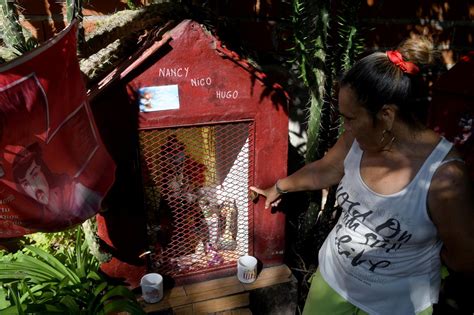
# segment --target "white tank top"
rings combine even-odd
[[[427,198],[431,180],[436,170],[452,147],[451,143],[443,137],[411,182],[399,192],[388,195],[379,194],[371,190],[363,181],[360,174],[360,163],[363,152],[355,140],[344,162],[344,174],[337,191],[337,202],[342,208],[342,213],[336,225],[328,236],[319,252],[319,266],[322,276],[330,286],[349,302],[370,314],[414,314],[423,310],[437,302],[440,284],[440,270],[441,264],[439,254],[442,244],[437,235],[437,230],[428,215]]]

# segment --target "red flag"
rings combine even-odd
[[[57,231],[79,223],[94,215],[99,210],[102,199],[114,181],[115,165],[105,149],[93,120],[76,54],[76,24],[74,23],[40,47],[6,64],[0,66],[0,238],[19,236],[37,231]]]

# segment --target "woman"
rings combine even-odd
[[[343,119],[345,132],[323,158],[305,166],[290,176],[278,180],[273,186],[266,189],[251,187],[252,190],[266,197],[265,207],[277,206],[283,193],[306,190],[317,190],[338,184],[337,201],[343,210],[338,222],[328,236],[319,252],[319,268],[313,277],[303,314],[432,314],[432,305],[438,301],[441,260],[453,270],[472,273],[474,268],[474,222],[473,199],[465,165],[449,142],[421,124],[420,114],[427,111],[422,102],[427,99],[417,64],[425,64],[432,59],[430,43],[421,39],[407,40],[397,51],[374,53],[360,60],[344,75],[340,83],[339,100],[339,112]]]

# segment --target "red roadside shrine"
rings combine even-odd
[[[142,47],[89,91],[92,107],[104,141],[117,164],[117,181],[110,194],[108,210],[98,216],[99,235],[113,257],[111,261],[102,264],[102,270],[113,277],[124,278],[133,288],[145,272],[159,272],[179,284],[204,280],[235,274],[237,258],[246,254],[255,256],[265,266],[282,264],[285,245],[285,219],[283,213],[265,210],[262,199],[255,204],[249,197],[249,185],[267,187],[287,174],[288,126],[288,99],[279,85],[267,83],[267,77],[235,53],[225,48],[218,39],[194,21],[186,20],[167,32],[160,30],[153,33]]]

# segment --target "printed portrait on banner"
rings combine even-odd
[[[64,229],[80,223],[93,216],[100,210],[102,200],[113,182],[115,166],[101,142],[86,96],[75,53],[75,37],[73,31],[71,35],[67,33],[44,50],[6,71],[0,71],[0,237],[13,237],[37,231],[55,231]],[[64,69],[45,66],[52,55],[58,54],[58,63],[64,62]]]

